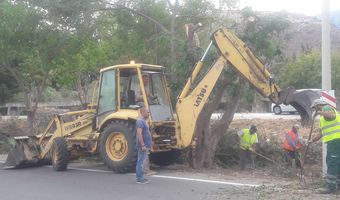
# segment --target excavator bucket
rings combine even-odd
[[[40,158],[40,150],[39,146],[34,143],[28,136],[23,136],[21,137],[17,137],[15,138],[16,142],[16,144],[15,148],[11,150],[8,154],[6,161],[3,167],[4,168],[6,169],[11,168],[22,168],[35,166],[43,164],[43,160],[41,159]]]
[[[314,100],[320,98],[320,94],[318,92],[311,90],[306,90],[298,91],[291,89],[285,89],[287,90],[282,90],[280,93],[280,98],[283,99],[283,103],[287,105],[289,104],[291,105],[297,110],[301,117],[301,123],[304,127],[304,125],[309,125],[311,122],[313,117],[312,116],[312,111],[311,106]]]

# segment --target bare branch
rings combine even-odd
[[[123,5],[119,5],[111,3],[106,1],[102,1],[102,2],[112,6],[114,6],[115,7],[110,9],[113,10],[124,10],[122,9],[128,10],[128,11],[138,15],[145,18],[153,23],[164,32],[167,34],[171,35],[171,32],[157,20],[154,18],[145,14],[144,13],[134,9],[129,8]],[[110,10],[109,8],[108,10]]]

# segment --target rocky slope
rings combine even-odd
[[[304,51],[317,50],[321,50],[321,42],[322,38],[321,33],[322,30],[321,21],[315,18],[303,17],[296,16],[296,19],[302,19],[300,20],[290,20],[290,27],[287,31],[285,38],[287,42],[285,46],[284,52],[287,57],[291,58],[298,55]],[[331,26],[330,30],[331,38],[331,48],[332,52],[340,52],[340,28],[334,27],[336,26]]]

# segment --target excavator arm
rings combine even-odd
[[[309,124],[312,119],[312,110],[310,107],[315,99],[321,98],[317,92],[311,90],[297,91],[293,88],[281,89],[279,87],[273,80],[270,74],[262,63],[252,52],[243,41],[242,41],[233,33],[226,29],[219,29],[213,34],[211,39],[221,55],[238,71],[240,75],[246,79],[261,95],[270,99],[273,103],[291,105],[298,111],[301,117],[301,121],[302,125]]]
[[[197,120],[215,85],[223,70],[227,63],[232,67],[246,80],[263,96],[269,98],[273,103],[280,104],[280,103],[291,104],[300,113],[302,125],[310,122],[312,113],[310,106],[315,99],[320,98],[317,92],[309,90],[298,92],[291,88],[281,90],[278,85],[274,83],[270,73],[256,56],[252,52],[245,43],[240,40],[237,36],[228,30],[224,29],[219,29],[212,34],[211,41],[201,60],[197,62],[188,80],[177,101],[176,107],[178,127],[180,127],[179,136],[179,145],[185,147],[191,144],[196,126]],[[213,44],[219,52],[220,56],[210,69],[198,84],[194,85],[200,72],[202,71],[202,67],[205,57]]]
[[[279,86],[274,83],[271,75],[265,67],[255,55],[251,51],[246,45],[246,44],[230,31],[223,29],[218,29],[212,36],[212,40],[215,46],[218,50],[221,56],[223,56],[240,74],[243,77],[263,96],[268,97],[273,102],[278,104],[283,102],[279,97],[280,90]]]

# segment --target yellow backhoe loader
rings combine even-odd
[[[141,106],[146,106],[150,111],[149,123],[153,140],[152,152],[151,156],[154,163],[161,165],[171,163],[176,156],[176,151],[192,146],[197,120],[200,113],[223,70],[228,66],[233,68],[263,96],[278,104],[282,103],[291,104],[299,111],[303,122],[308,122],[311,117],[310,105],[314,99],[319,98],[318,93],[311,91],[296,92],[292,89],[281,90],[272,80],[271,76],[262,63],[253,54],[250,50],[236,35],[225,29],[220,29],[212,34],[210,43],[201,60],[197,62],[181,93],[177,99],[176,107],[172,108],[163,66],[133,63],[108,67],[100,70],[98,98],[96,106],[85,110],[56,115],[42,134],[33,136],[16,137],[16,147],[9,154],[5,166],[17,168],[40,164],[52,163],[54,169],[59,171],[66,170],[70,157],[95,154],[99,152],[105,164],[112,170],[119,172],[126,172],[132,170],[135,166],[136,158],[134,126]],[[214,45],[219,53],[219,57],[204,75],[200,75],[207,53]]]

